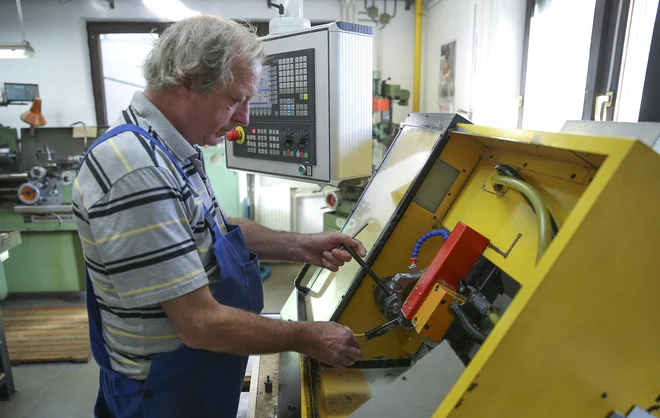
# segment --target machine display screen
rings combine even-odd
[[[271,80],[270,65],[264,65],[262,68],[262,75],[256,96],[252,100],[250,103],[250,107],[253,109],[270,109],[273,103],[272,96],[275,96],[277,94],[276,89],[271,88],[271,85],[274,85]]]
[[[35,97],[39,97],[39,92],[38,85],[34,84],[4,83],[6,98],[7,102],[31,102]]]

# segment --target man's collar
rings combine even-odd
[[[175,157],[182,161],[187,161],[192,157],[197,155],[197,151],[176,129],[172,124],[148,98],[140,90],[134,93],[131,104],[141,117],[147,120],[153,130],[158,134],[159,138],[169,150],[173,153]]]

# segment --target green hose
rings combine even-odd
[[[509,187],[518,191],[528,198],[531,203],[538,218],[539,240],[537,254],[537,262],[539,261],[549,244],[551,239],[551,226],[549,213],[544,204],[542,199],[537,191],[526,182],[513,178],[499,175],[491,177],[493,184],[498,184]]]

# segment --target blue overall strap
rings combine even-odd
[[[124,132],[130,131],[142,136],[151,142],[162,151],[165,153],[165,154],[180,173],[188,184],[191,185],[190,180],[181,166],[163,144],[142,128],[133,124],[122,124],[108,131],[100,137],[97,138],[91,145],[84,156],[83,161],[84,162],[88,155],[95,147],[109,139]]]

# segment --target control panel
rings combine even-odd
[[[314,74],[314,48],[268,55],[262,68],[262,75],[257,94],[250,103],[250,123],[245,129],[245,142],[233,146],[233,155],[238,157],[278,161],[308,165],[316,165],[316,128]]]
[[[242,125],[225,135],[226,165],[229,169],[251,173],[319,184],[330,184],[336,187],[372,176],[372,61],[365,58],[373,56],[373,31],[371,27],[347,22],[333,22],[326,24],[274,33],[261,38],[264,48],[261,77],[257,84],[257,90],[249,102],[250,120],[247,126]]]

